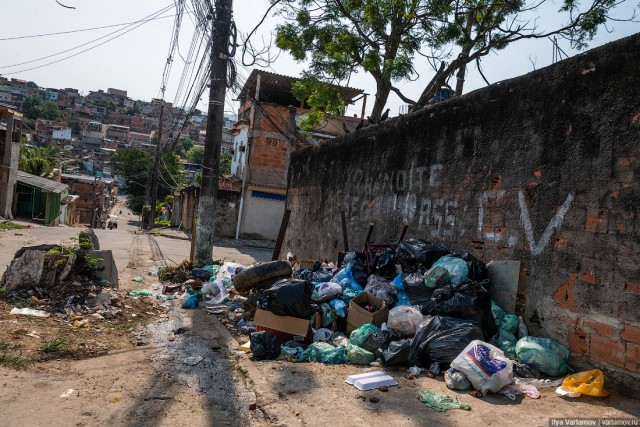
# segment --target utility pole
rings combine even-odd
[[[233,4],[232,0],[215,0],[215,20],[212,27],[211,74],[203,168],[199,201],[196,232],[192,234],[195,238],[195,248],[194,265],[202,265],[212,258],[216,201],[220,163],[220,156],[224,115],[224,106],[227,80],[227,63],[230,58],[229,45]]]
[[[162,152],[161,146],[162,142],[163,116],[164,108],[164,99],[161,100],[158,137],[155,154],[153,168],[150,172],[150,210],[148,220],[147,228],[150,229],[154,228],[157,200],[158,185],[159,165]]]

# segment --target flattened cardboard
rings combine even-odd
[[[265,310],[257,309],[254,319],[254,323],[259,327],[263,327],[256,329],[280,332],[291,336],[308,337],[310,334],[310,321],[306,319],[302,319],[288,316],[279,316]],[[280,340],[284,340],[284,338],[289,338],[285,335],[279,334],[273,334]]]
[[[366,292],[352,299],[349,306],[346,331],[348,335],[355,329],[367,323],[372,323],[379,327],[383,324],[382,323],[387,321],[389,309],[383,299],[374,296]],[[380,307],[376,312],[372,313],[364,309],[361,305],[367,305],[367,304]]]

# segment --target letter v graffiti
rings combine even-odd
[[[574,193],[569,193],[563,204],[548,224],[538,242],[535,241],[530,217],[528,208],[523,190],[518,192],[520,210],[520,218],[525,230],[525,235],[530,248],[530,252],[534,256],[540,255],[548,244],[553,234],[557,230],[559,230],[574,198]]]

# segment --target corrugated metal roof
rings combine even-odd
[[[26,173],[22,171],[17,171],[17,181],[30,186],[41,189],[47,192],[57,193],[61,193],[69,188],[66,184],[62,184],[55,181],[44,178]]]
[[[257,76],[261,76],[260,92],[259,97],[260,101],[287,106],[293,106],[298,107],[300,104],[291,93],[292,84],[301,79],[293,77],[282,75],[261,70],[254,69],[251,74],[247,79],[237,98],[244,102],[249,97],[254,96]],[[358,96],[364,93],[364,90],[349,87],[339,86],[335,86],[340,91],[342,98],[346,104],[350,103]]]

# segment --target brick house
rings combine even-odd
[[[294,151],[345,134],[344,125],[353,131],[359,122],[359,118],[342,116],[326,119],[319,130],[306,135],[299,131],[296,124],[309,109],[293,107],[300,104],[291,93],[292,84],[299,79],[262,71],[254,70],[247,80],[238,98],[241,104],[238,114],[238,121],[230,132],[234,135],[232,169],[232,174],[243,181],[239,212],[236,237],[276,240],[284,213],[287,189],[287,175],[290,154]],[[342,95],[345,105],[353,104],[355,100],[365,97],[362,90],[346,87],[337,87]],[[258,92],[259,101],[253,100]]]

